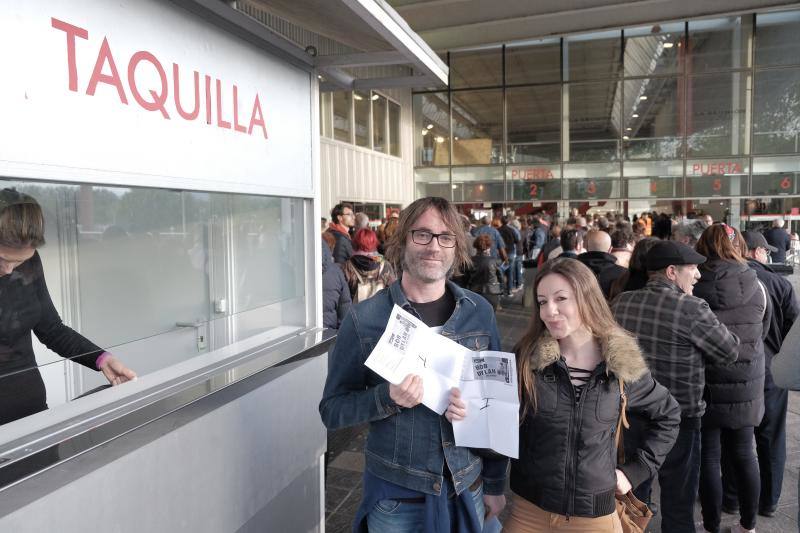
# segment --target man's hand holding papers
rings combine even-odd
[[[438,414],[443,414],[450,404],[451,389],[460,389],[467,413],[463,420],[454,424],[455,445],[480,448],[490,448],[509,457],[518,457],[518,416],[519,406],[515,360],[513,354],[501,352],[474,352],[441,335],[398,306],[394,306],[386,329],[364,365],[390,382],[390,395],[398,406],[409,408],[420,402]]]

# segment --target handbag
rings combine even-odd
[[[615,494],[616,504],[616,510],[624,533],[644,533],[653,515],[648,506],[637,498],[632,490],[623,495]],[[623,427],[630,428],[625,413],[627,406],[627,397],[624,391],[624,382],[618,378],[620,393],[620,415],[617,423],[616,438],[617,455],[619,464],[624,464],[625,460],[624,447],[622,436]]]

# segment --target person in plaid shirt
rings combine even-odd
[[[659,471],[661,495],[662,530],[672,532],[695,532],[693,509],[699,486],[700,466],[701,419],[705,411],[705,364],[729,364],[737,359],[739,339],[721,323],[705,301],[692,295],[693,287],[700,277],[697,266],[707,259],[685,244],[673,241],[658,241],[644,257],[650,281],[640,290],[621,293],[610,304],[614,317],[621,326],[636,336],[654,378],[668,389],[681,406],[682,418],[678,439]],[[631,416],[631,428],[625,435],[627,449],[636,449],[639,425]],[[646,481],[634,491],[642,501],[649,501],[651,481]]]

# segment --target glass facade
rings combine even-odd
[[[344,91],[331,92],[320,92],[320,135],[325,138],[352,144],[396,157],[401,157],[401,105],[376,92]]]
[[[706,209],[744,215],[758,208],[745,203],[748,196],[789,196],[800,194],[796,181],[800,154],[800,45],[795,37],[800,29],[800,10],[647,25],[594,33],[514,43],[477,50],[448,52],[446,58],[452,73],[448,91],[414,93],[413,99],[416,191],[418,196],[438,194],[465,205],[542,206],[542,202],[555,202],[567,209],[569,205],[620,206],[624,202],[686,212]]]

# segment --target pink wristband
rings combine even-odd
[[[96,360],[95,364],[97,369],[100,370],[103,363],[107,358],[111,356],[111,354],[107,352],[103,352]]]

